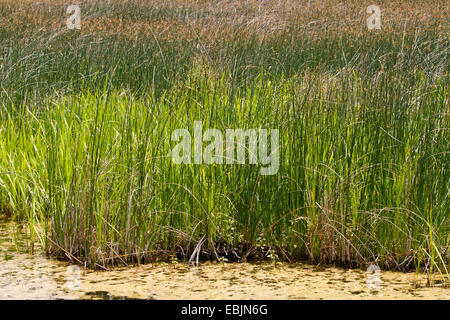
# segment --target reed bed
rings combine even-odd
[[[233,2],[143,2],[140,6],[131,6],[129,1],[84,2],[89,18],[80,32],[64,30],[51,16],[65,6],[61,3],[40,2],[36,15],[16,9],[21,5],[2,1],[1,15],[28,16],[23,26],[14,33],[11,28],[0,29],[2,91],[0,94],[0,214],[30,223],[30,243],[41,242],[50,254],[96,268],[181,258],[197,262],[198,258],[225,261],[268,259],[362,266],[375,262],[385,268],[405,270],[425,268],[430,274],[437,270],[448,276],[449,251],[448,190],[449,190],[448,30],[435,2],[423,2],[415,23],[396,24],[394,11],[387,10],[386,29],[368,33],[358,19],[364,21],[364,1],[332,2],[335,9],[309,1],[290,10],[285,2],[240,2],[241,10],[234,10]],[[261,176],[259,165],[174,164],[169,155],[175,143],[169,140],[174,129],[185,128],[192,132],[195,121],[202,121],[203,128],[278,129],[280,133],[280,167],[277,175]],[[387,8],[396,8],[398,17],[419,8],[416,3],[396,7],[386,2]],[[298,18],[307,5],[318,9]],[[305,23],[315,15],[327,22]]]

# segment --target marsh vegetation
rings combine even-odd
[[[365,24],[367,1],[82,1],[82,30],[68,30],[65,25],[65,1],[0,1],[0,215],[27,224],[31,250],[37,241],[50,255],[97,268],[161,261],[201,260],[234,261],[270,260],[361,267],[375,262],[383,268],[437,272],[448,276],[449,242],[449,191],[448,10],[444,1],[378,1],[383,10],[383,28],[369,32]],[[181,128],[192,129],[195,121],[202,121],[204,127],[222,129],[259,128],[280,130],[279,169],[276,175],[260,175],[260,165],[174,164],[170,158],[172,131]]]

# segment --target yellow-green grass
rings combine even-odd
[[[44,13],[15,33],[6,27],[0,31],[1,57],[0,128],[0,211],[29,222],[31,243],[39,240],[51,254],[97,267],[163,259],[175,255],[189,260],[197,245],[202,243],[201,258],[238,260],[263,258],[276,255],[281,259],[363,266],[376,260],[382,267],[404,269],[425,267],[447,273],[449,232],[448,209],[449,176],[448,39],[440,13],[423,4],[435,23],[424,28],[398,24],[387,19],[386,30],[371,32],[365,30],[365,2],[354,1],[335,12],[363,12],[362,22],[339,33],[330,22],[312,30],[290,17],[287,27],[270,30],[259,26],[252,30],[245,22],[258,13],[249,9],[248,18],[231,17],[231,21],[243,21],[241,26],[227,27],[228,12],[205,10],[215,3],[184,4],[199,17],[194,24],[175,24],[172,19],[181,19],[182,6],[166,7],[161,3],[132,12],[130,4],[112,8],[127,23],[102,25],[92,15],[80,31],[69,31]],[[275,176],[261,176],[258,165],[175,165],[170,158],[172,131],[183,127],[192,131],[195,120],[202,120],[204,128],[264,128],[280,130],[280,169]],[[266,17],[284,7],[261,7]],[[15,12],[17,4],[3,5],[0,12]],[[134,19],[137,32],[133,34],[128,26]],[[107,9],[90,5],[93,13]],[[210,26],[212,12],[217,25]],[[157,25],[169,28],[158,32]]]

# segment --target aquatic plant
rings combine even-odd
[[[227,28],[229,21],[219,19],[225,34],[208,35],[203,24],[194,26],[203,32],[197,37],[188,27],[171,26],[181,34],[156,34],[136,24],[141,33],[99,31],[100,27],[89,20],[82,34],[52,29],[51,24],[34,35],[28,26],[51,20],[43,10],[39,20],[26,20],[23,30],[1,29],[0,156],[0,211],[29,222],[30,242],[40,241],[49,253],[93,267],[146,262],[161,258],[196,261],[202,259],[241,261],[271,256],[290,261],[307,259],[312,263],[331,263],[364,266],[374,261],[386,268],[408,269],[424,267],[447,275],[449,234],[448,207],[449,173],[448,114],[448,39],[437,24],[421,31],[403,28],[375,33],[350,28],[341,33],[322,27],[306,32],[300,24],[261,33],[238,26]],[[169,156],[174,144],[170,138],[173,131],[182,128],[193,129],[195,121],[202,121],[204,128],[231,129],[277,129],[280,133],[280,167],[276,175],[262,176],[258,164],[174,164]],[[141,16],[154,24],[181,19],[180,9],[156,7],[152,10],[135,12],[131,7],[113,7],[106,17],[113,19]],[[9,13],[14,7],[2,6],[0,11]],[[99,8],[89,7],[92,12],[104,12]],[[186,6],[187,13],[200,12]]]

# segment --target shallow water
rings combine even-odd
[[[406,273],[381,271],[379,278],[362,270],[348,270],[336,268],[319,268],[299,263],[278,265],[241,263],[225,264],[207,263],[195,268],[182,263],[170,264],[154,264],[103,271],[86,270],[77,266],[47,258],[40,252],[33,255],[27,254],[24,248],[23,236],[15,236],[15,228],[11,223],[0,227],[0,299],[450,299],[448,286],[424,287],[426,280],[425,276],[414,273]]]

